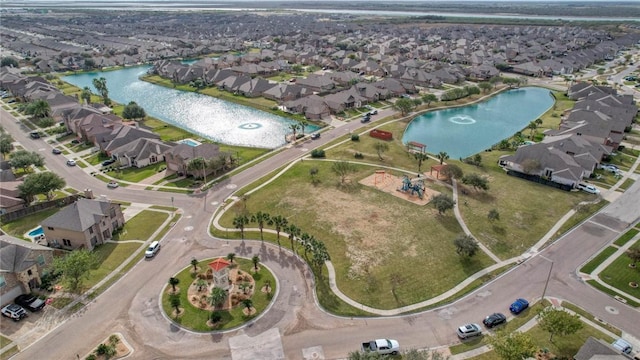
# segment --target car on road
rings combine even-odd
[[[153,241],[145,252],[145,257],[147,258],[151,258],[155,256],[160,249],[160,243],[157,241]]]
[[[465,339],[482,335],[482,331],[479,325],[472,323],[461,326],[457,330],[457,334],[460,339]]]
[[[362,117],[361,122],[361,123],[365,123],[370,121],[371,119],[370,115],[368,114],[366,114]]]
[[[369,114],[372,115],[377,115],[378,113],[377,109],[374,109],[370,111]]]
[[[69,166],[76,166],[76,164],[75,160],[70,159],[68,160],[67,160],[66,164]]]
[[[19,305],[15,304],[8,304],[0,310],[3,316],[10,318],[15,321],[19,321],[23,318],[28,316],[26,310]]]
[[[62,151],[61,150],[57,148],[53,148],[52,151],[53,154],[57,155],[62,153]]]
[[[30,133],[30,137],[33,139],[37,139],[41,138],[41,136],[39,132],[35,131],[34,131]]]
[[[33,312],[39,311],[43,309],[45,305],[45,301],[32,294],[24,294],[17,296],[14,302],[24,308],[29,310]]]
[[[505,315],[501,313],[493,313],[485,318],[484,320],[483,318],[483,324],[488,328],[492,328],[501,324],[506,323],[507,320]]]
[[[310,138],[316,140],[314,139],[319,139],[321,136],[321,134],[319,133],[312,133],[310,137]]]
[[[113,159],[110,159],[106,160],[102,162],[102,166],[107,166],[112,164],[117,160]]]
[[[528,301],[522,298],[518,298],[511,304],[509,308],[512,313],[516,315],[520,313],[529,307],[529,305]]]
[[[119,187],[119,183],[114,180],[112,180],[106,185],[110,188],[115,188]]]
[[[599,191],[595,186],[587,184],[581,183],[580,182],[577,186],[577,188],[586,192],[593,194],[598,194],[599,192]]]

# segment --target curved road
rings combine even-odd
[[[135,351],[130,357],[136,359],[201,359],[205,357],[220,359],[231,358],[231,347],[236,347],[239,338],[254,356],[242,357],[248,350],[234,351],[234,359],[273,358],[301,359],[315,352],[325,359],[344,358],[348,352],[356,350],[362,340],[381,337],[397,338],[404,348],[424,348],[452,344],[458,341],[454,331],[462,323],[481,320],[488,313],[506,310],[513,299],[520,296],[533,300],[540,299],[552,260],[553,270],[546,295],[565,299],[586,309],[596,316],[631,334],[640,334],[640,324],[637,311],[585,285],[576,275],[576,268],[627,228],[640,214],[640,183],[636,182],[620,199],[543,251],[544,258],[535,256],[489,284],[454,303],[422,313],[388,318],[341,318],[323,312],[315,303],[312,277],[306,266],[286,250],[256,241],[226,241],[213,239],[206,234],[215,205],[221,203],[237,189],[308,152],[304,143],[285,150],[247,169],[214,187],[207,196],[190,196],[170,193],[141,191],[132,188],[119,188],[108,194],[133,202],[170,205],[173,196],[173,204],[184,211],[183,217],[163,239],[163,248],[153,260],[139,262],[123,277],[95,300],[50,331],[13,358],[20,359],[48,358],[71,359],[88,352],[112,333],[120,331]],[[195,334],[176,327],[162,315],[158,302],[168,278],[189,264],[190,259],[226,255],[230,251],[246,258],[258,254],[262,262],[274,272],[279,280],[279,292],[271,309],[248,327],[227,333]],[[28,149],[41,149],[49,168],[60,174],[66,174],[67,185],[79,189],[104,189],[104,193],[108,192],[104,183],[89,176],[76,176],[83,170],[66,166],[63,157],[52,155],[49,147],[40,140],[32,140],[8,113],[2,110],[2,126]],[[356,121],[323,133],[322,139],[313,141],[315,147],[363,126]],[[618,313],[607,311],[607,307],[614,307]]]

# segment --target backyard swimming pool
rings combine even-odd
[[[507,91],[499,94],[486,101],[473,105],[429,112],[414,118],[407,127],[402,138],[404,145],[411,141],[427,145],[427,152],[434,154],[445,152],[452,158],[464,158],[480,152],[524,129],[529,123],[544,114],[555,102],[550,90],[536,87],[527,87]]]
[[[32,237],[32,238],[37,236],[39,235],[43,235],[44,233],[43,228],[40,226],[38,226],[38,227],[28,233],[28,236]]]

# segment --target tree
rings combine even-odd
[[[2,156],[2,160],[6,159],[6,155],[10,153],[14,148],[13,144],[14,140],[12,136],[8,133],[4,131],[4,129],[0,127],[0,153]]]
[[[244,282],[239,284],[238,285],[239,289],[244,293],[242,294],[247,294],[247,292],[250,288],[251,290],[251,284],[248,282]]]
[[[277,236],[277,241],[280,248],[280,242],[280,232],[287,227],[288,223],[288,220],[284,217],[280,215],[271,218],[268,222],[269,225],[273,225],[275,228]]]
[[[537,173],[541,169],[541,165],[539,160],[537,159],[529,158],[524,160],[523,159],[522,166],[524,173],[529,174],[533,174]]]
[[[404,98],[399,98],[401,99],[397,99],[393,105],[393,108],[401,112],[402,116],[404,116],[410,112],[414,108],[414,104],[410,99]]]
[[[449,196],[445,194],[440,194],[433,197],[431,202],[432,202],[434,206],[438,211],[440,215],[444,214],[446,211],[453,208],[455,204],[454,200]]]
[[[236,256],[236,254],[234,253],[228,253],[228,254],[226,258],[232,263],[233,263]]]
[[[29,103],[26,107],[24,111],[26,114],[31,115],[35,118],[39,119],[44,118],[49,116],[51,108],[48,102],[42,99],[39,99]]]
[[[92,80],[93,85],[96,89],[103,99],[104,104],[108,106],[111,102],[108,96],[109,92],[106,81],[107,80],[103,77],[99,77],[101,78],[96,78]]]
[[[344,184],[349,174],[356,172],[356,170],[354,166],[350,163],[345,161],[337,161],[332,164],[332,171],[337,174],[340,178],[340,184]]]
[[[127,104],[123,110],[123,111],[122,115],[124,119],[134,119],[132,120],[140,119],[144,119],[146,116],[145,110],[135,102],[133,101],[132,101]]]
[[[180,281],[179,279],[174,277],[170,277],[168,281],[168,282],[170,286],[171,284],[173,293],[176,293],[176,285],[178,285]]]
[[[388,143],[380,142],[379,141],[374,143],[374,149],[375,149],[380,160],[384,160],[382,156],[382,152],[383,153],[389,149]]]
[[[454,239],[453,243],[456,248],[456,253],[463,256],[468,257],[472,257],[478,251],[479,247],[478,243],[469,235],[464,234],[460,234]]]
[[[209,302],[214,308],[218,308],[222,306],[227,298],[227,292],[223,289],[219,287],[214,287],[211,291],[209,298]]]
[[[258,255],[254,255],[252,258],[252,262],[254,266],[254,269],[257,273],[258,269],[258,265],[260,261],[260,259]]]
[[[473,173],[466,175],[461,179],[463,184],[474,186],[472,187],[477,190],[479,189],[487,191],[489,189],[488,180],[484,177],[474,173]]]
[[[79,290],[82,284],[83,280],[88,278],[91,271],[97,267],[98,263],[97,255],[94,253],[85,249],[71,251],[66,256],[54,259],[53,264],[54,269],[62,274],[62,279],[67,283],[71,292]]]
[[[18,62],[15,58],[8,56],[4,57],[0,60],[0,67],[6,67],[4,66],[16,68],[20,67]]]
[[[551,307],[547,307],[538,314],[538,325],[544,330],[550,333],[549,341],[551,342],[554,335],[564,336],[574,334],[584,326],[578,315],[573,313],[573,315],[562,309],[558,309]]]
[[[427,107],[431,104],[429,103],[435,102],[438,100],[436,95],[434,94],[426,94],[422,96],[422,100],[427,106]]]
[[[535,131],[537,128],[538,127],[535,121],[531,121],[527,127],[530,131],[530,138],[533,140],[535,132]]]
[[[53,200],[54,191],[64,188],[66,184],[65,180],[56,174],[48,171],[46,172],[41,172],[28,175],[21,184],[17,187],[22,198],[29,203],[33,200],[33,196],[37,194],[44,194],[47,198],[47,200]]]
[[[176,315],[180,314],[180,307],[181,303],[180,296],[178,295],[172,295],[170,298],[170,302],[171,306],[175,309]]]
[[[631,260],[634,267],[638,261],[639,263],[640,259],[640,247],[631,247],[633,248],[629,248],[626,252],[627,255]]]
[[[492,89],[493,85],[489,82],[485,81],[478,83],[478,87],[483,91],[481,92],[485,92],[485,93]]]
[[[193,267],[194,272],[198,271],[197,270],[198,261],[194,256],[190,262],[190,263]]]
[[[90,88],[87,86],[85,86],[82,90],[80,97],[86,104],[89,104],[91,102],[91,98],[92,94]]]
[[[529,334],[516,331],[511,333],[503,332],[499,332],[494,336],[485,337],[485,339],[490,346],[498,356],[504,360],[520,360],[532,357],[534,356],[538,348]]]
[[[487,217],[490,222],[496,221],[500,220],[500,216],[498,211],[495,209],[491,209],[488,213]]]
[[[436,156],[439,160],[440,161],[440,165],[442,165],[445,160],[449,159],[449,155],[445,152],[440,151]]]
[[[303,136],[304,136],[304,132],[305,128],[309,125],[309,122],[305,120],[301,120],[300,122],[299,120],[299,127]]]
[[[309,170],[309,174],[311,178],[311,182],[315,185],[319,183],[320,181],[317,177],[319,170],[317,167],[311,167]]]
[[[253,308],[253,303],[251,299],[245,299],[241,301],[243,305],[247,310],[249,314],[250,313],[252,308]]]
[[[189,171],[196,177],[196,174],[202,175],[198,177],[203,179],[206,174],[207,165],[208,165],[206,160],[202,157],[197,157],[188,161],[186,168]]]
[[[263,230],[265,223],[269,223],[270,217],[268,213],[264,213],[260,211],[259,210],[256,214],[252,215],[251,220],[251,222],[253,222],[257,223],[260,233],[261,240],[264,241],[263,236]]]
[[[245,227],[249,222],[249,218],[246,214],[241,214],[236,216],[233,220],[233,224],[235,228],[240,230],[241,234],[241,238],[244,239],[244,231]]]
[[[443,167],[440,172],[443,175],[449,179],[457,178],[461,178],[463,176],[463,172],[462,170],[459,166],[451,164],[450,164],[443,166]]]
[[[290,224],[287,229],[288,236],[290,240],[291,246],[291,248],[294,254],[296,253],[295,249],[294,244],[295,239],[300,235],[301,231],[302,230],[295,225],[294,224]]]
[[[297,131],[300,127],[301,126],[297,123],[292,123],[294,124],[290,124],[289,127],[292,131],[293,134],[292,139],[291,141],[294,142],[297,140]]]
[[[415,159],[418,161],[418,170],[419,174],[421,172],[421,168],[423,161],[428,160],[428,155],[424,153],[420,152],[414,152],[413,154]]]

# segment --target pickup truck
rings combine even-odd
[[[399,345],[398,341],[394,340],[386,339],[379,339],[373,340],[368,342],[362,343],[362,352],[375,352],[382,355],[387,354],[397,355],[399,352]]]

